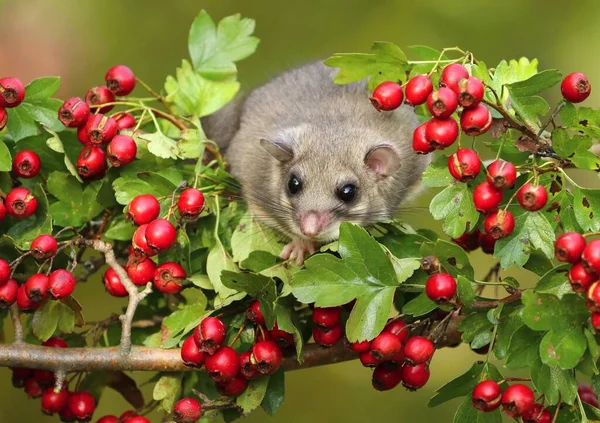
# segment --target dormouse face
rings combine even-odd
[[[276,188],[279,196],[276,200],[277,208],[273,213],[282,232],[301,238],[322,242],[329,242],[338,238],[340,224],[345,221],[366,225],[389,218],[389,211],[380,188],[400,168],[400,156],[391,144],[375,144],[361,151],[357,146],[350,143],[325,143],[325,140],[304,140],[300,143],[268,140],[263,139],[260,143],[262,147],[277,160]]]

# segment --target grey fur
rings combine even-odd
[[[251,92],[241,106],[233,106],[207,128],[207,134],[221,145],[227,145],[232,132],[232,111],[240,110],[239,129],[231,139],[227,154],[233,175],[241,181],[245,195],[254,214],[261,220],[293,239],[304,238],[297,225],[298,214],[310,210],[333,211],[335,224],[317,240],[323,242],[338,238],[340,221],[350,221],[364,226],[393,217],[408,193],[418,184],[430,157],[415,154],[412,148],[412,133],[419,123],[411,107],[403,106],[393,112],[378,113],[369,102],[365,82],[337,86],[332,80],[336,70],[317,62],[287,72]],[[372,149],[382,145],[391,146],[400,158],[400,169],[392,176],[378,180],[377,176],[365,163],[365,158]],[[282,145],[293,150],[293,159],[282,162],[276,159],[261,146],[261,138]],[[357,184],[359,193],[356,202],[349,205],[342,203],[336,196],[336,190],[347,183]],[[303,183],[303,190],[297,196],[288,196],[287,185],[291,172],[300,177]],[[221,127],[229,121],[227,128],[215,132],[214,128]]]

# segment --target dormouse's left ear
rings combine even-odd
[[[400,167],[400,156],[393,146],[384,144],[375,147],[366,154],[364,161],[369,168],[376,173],[378,179],[383,179],[392,175],[398,171]]]

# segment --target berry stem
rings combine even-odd
[[[231,346],[232,348],[239,339],[242,333],[246,327],[247,321],[243,321],[245,322],[243,323],[235,336],[229,344],[230,348]]]

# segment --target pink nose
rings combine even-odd
[[[314,237],[320,234],[329,224],[329,214],[324,212],[314,211],[309,211],[304,213],[300,216],[300,220],[299,224],[301,232],[306,236],[310,237]]]

